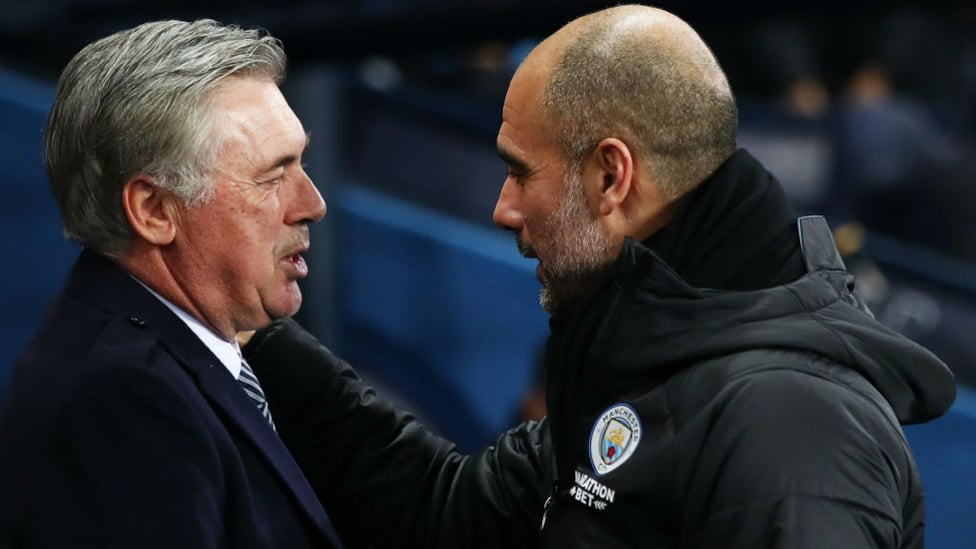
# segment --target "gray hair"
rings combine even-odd
[[[127,249],[134,234],[122,206],[121,191],[126,180],[141,173],[151,177],[158,186],[168,190],[190,207],[208,201],[212,195],[211,169],[221,144],[213,141],[208,93],[229,76],[267,78],[279,84],[285,77],[286,58],[279,41],[261,31],[225,26],[211,20],[188,22],[171,20],[146,23],[93,42],[76,54],[61,74],[45,133],[46,165],[52,191],[59,205],[66,237],[106,256],[117,256]]]
[[[678,33],[647,32],[649,27],[621,19],[616,8],[589,16],[582,31],[565,49],[553,69],[543,95],[544,106],[568,162],[567,169],[580,170],[582,160],[605,137],[618,137],[625,141],[646,164],[651,175],[665,197],[673,199],[692,189],[709,175],[735,151],[737,112],[735,100],[724,74],[710,50],[685,23],[665,12],[670,24],[683,26]]]

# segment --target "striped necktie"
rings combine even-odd
[[[253,371],[247,362],[242,357],[241,364],[241,369],[238,381],[249,398],[254,401],[260,413],[274,430],[275,428],[264,393]]]

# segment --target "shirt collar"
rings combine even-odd
[[[178,318],[184,322],[187,326],[222,363],[236,380],[240,377],[242,355],[236,339],[231,342],[225,341],[197,319],[166,299],[141,281],[133,277],[138,282],[175,314]]]

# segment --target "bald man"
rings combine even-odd
[[[952,374],[933,354],[879,324],[859,302],[823,217],[795,218],[776,179],[744,150],[735,150],[736,106],[726,78],[710,50],[687,24],[668,12],[641,6],[620,6],[577,19],[541,43],[516,71],[506,97],[496,147],[509,169],[494,212],[495,223],[512,232],[523,255],[536,259],[542,305],[552,318],[546,357],[548,418],[504,434],[493,448],[467,458],[375,398],[345,365],[290,323],[262,332],[247,349],[265,387],[280,431],[340,527],[358,530],[377,543],[443,547],[922,547],[924,523],[922,485],[900,424],[926,421],[945,413],[955,396]],[[352,499],[369,524],[394,525],[370,536],[362,519],[343,517],[335,502]],[[337,473],[357,475],[367,485],[360,494],[334,494]],[[335,454],[353,439],[356,458]]]

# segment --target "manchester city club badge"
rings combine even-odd
[[[639,418],[636,412],[630,405],[620,403],[609,408],[599,415],[592,429],[589,442],[589,455],[594,472],[600,475],[606,474],[620,466],[632,456],[638,445],[641,437],[641,426]]]

